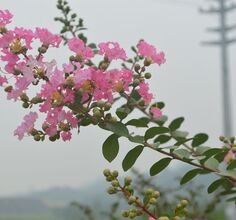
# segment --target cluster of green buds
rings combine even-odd
[[[236,150],[235,137],[229,137],[221,136],[220,135],[219,140],[231,148],[232,151],[236,153]]]
[[[22,93],[22,95],[20,97],[21,101],[23,102],[22,105],[24,108],[31,108],[34,104],[38,104],[43,102],[44,101],[40,96],[36,96],[31,99],[30,100],[26,93]]]
[[[118,172],[116,171],[110,171],[109,169],[105,169],[103,173],[106,178],[107,182],[111,182],[111,186],[106,191],[110,194],[115,194],[119,192],[122,193],[126,200],[128,204],[134,206],[134,208],[125,210],[122,212],[122,216],[125,217],[133,219],[133,218],[144,215],[145,214],[149,215],[151,214],[150,210],[151,206],[155,205],[157,203],[157,199],[160,197],[160,193],[157,191],[152,190],[154,189],[148,189],[145,191],[143,201],[137,196],[134,195],[134,190],[131,184],[132,184],[132,178],[128,176],[124,178],[124,182],[122,186],[118,179]]]
[[[188,211],[186,207],[187,207],[188,203],[188,201],[184,199],[180,201],[177,205],[175,209],[175,215],[173,219],[174,220],[180,220],[188,214]]]

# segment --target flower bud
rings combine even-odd
[[[186,207],[188,205],[188,201],[186,200],[181,200],[180,203],[183,207]]]
[[[106,104],[105,102],[104,110],[107,111],[111,109],[112,105],[111,103],[107,102]]]
[[[151,58],[145,58],[144,63],[145,66],[150,66],[153,62]]]
[[[232,144],[235,142],[235,137],[231,137],[230,140]]]
[[[135,72],[137,72],[138,73],[140,69],[141,68],[139,64],[135,64],[134,68]]]
[[[111,173],[113,177],[117,178],[119,174],[118,171],[114,170],[115,171],[111,171],[113,172]]]
[[[158,218],[158,220],[169,220],[169,218],[165,216],[163,217]]]
[[[118,187],[119,186],[119,182],[117,180],[113,180],[111,183],[113,187]]]
[[[178,216],[176,216],[172,219],[175,220],[180,220],[182,219]]]
[[[13,89],[13,87],[11,86],[7,86],[4,90],[5,92],[10,93]]]
[[[150,204],[155,204],[157,201],[157,199],[155,198],[151,198],[149,201]]]
[[[160,192],[158,191],[154,191],[153,193],[153,197],[157,199],[158,198],[160,197]]]
[[[219,139],[220,141],[224,142],[225,141],[225,137],[224,136],[220,136]]]
[[[145,73],[144,77],[147,79],[150,79],[152,77],[151,73]]]
[[[103,108],[105,106],[105,102],[103,100],[99,100],[97,103],[97,105],[99,108]]]
[[[103,172],[103,174],[105,177],[109,177],[107,176],[111,175],[111,173],[109,169],[105,169]]]
[[[40,141],[41,139],[40,135],[38,134],[34,136],[34,140],[36,141]]]
[[[136,201],[136,197],[134,196],[130,196],[128,200],[128,203],[131,204],[135,203]]]
[[[151,188],[149,188],[145,190],[145,194],[148,195],[152,195],[154,192],[155,191]]]
[[[28,102],[29,101],[29,97],[25,94],[27,93],[22,93],[20,97],[23,102]]]
[[[134,86],[138,86],[140,84],[140,80],[138,79],[134,79],[133,84]]]
[[[132,180],[132,178],[128,176],[126,178],[125,176],[124,182],[126,186],[131,184]]]
[[[41,54],[43,54],[47,52],[47,48],[43,46],[38,48],[38,52]]]
[[[30,105],[26,102],[25,101],[22,105],[23,108],[28,108],[29,106]]]
[[[38,104],[43,102],[44,101],[40,96],[36,96],[32,98],[30,102],[33,104]]]
[[[110,187],[107,189],[107,193],[110,194],[115,194],[117,192],[115,188],[114,187]]]
[[[125,217],[129,217],[129,211],[126,210],[122,212],[122,216]]]

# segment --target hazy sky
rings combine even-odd
[[[169,114],[170,118],[184,115],[186,119],[184,128],[194,133],[206,130],[211,136],[210,144],[219,144],[217,138],[222,132],[221,87],[220,61],[218,48],[200,47],[200,41],[204,39],[217,39],[217,35],[205,33],[204,29],[209,26],[215,26],[219,23],[216,16],[211,17],[200,15],[196,3],[205,7],[212,4],[208,1],[192,0],[181,1],[173,0],[98,0],[70,0],[71,6],[85,19],[85,23],[89,30],[87,34],[90,40],[96,42],[111,40],[112,41],[119,41],[122,46],[128,50],[130,46],[136,44],[141,37],[165,51],[168,63],[160,68],[153,68],[152,90],[156,95],[157,100],[164,100],[166,104],[165,114]],[[1,107],[0,111],[1,119],[0,131],[1,135],[0,154],[0,196],[26,192],[33,190],[43,189],[54,186],[68,186],[77,187],[82,186],[100,177],[103,169],[107,167],[121,169],[121,160],[132,145],[124,143],[119,156],[114,163],[109,164],[102,158],[101,147],[104,139],[109,134],[96,128],[84,128],[79,136],[75,135],[70,143],[55,142],[51,143],[47,141],[43,143],[35,143],[29,137],[20,142],[13,136],[13,132],[26,112],[21,108],[20,104],[5,100],[5,94],[1,91]],[[52,18],[59,14],[55,7],[56,1],[42,0],[38,1],[26,0],[0,0],[0,8],[10,10],[14,15],[13,26],[34,27],[46,27],[56,33],[60,29],[60,25],[54,22]],[[137,162],[137,167],[143,170],[147,169],[158,158],[158,154],[154,155],[147,150]],[[231,87],[236,83],[236,63],[233,59],[236,55],[236,49],[233,45],[230,50],[231,56]],[[67,60],[67,55],[62,48],[62,53],[58,54],[58,50],[52,54],[61,62]],[[233,112],[236,108],[235,95],[236,89],[232,88]],[[236,20],[236,12],[229,17],[229,24]],[[234,125],[236,120],[234,116]]]

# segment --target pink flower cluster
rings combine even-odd
[[[44,28],[37,28],[33,31],[28,29],[20,28],[15,28],[9,31],[5,26],[11,22],[12,16],[9,11],[0,11],[0,28],[4,27],[4,31],[0,32],[0,60],[3,61],[5,71],[0,77],[0,86],[4,87],[7,94],[7,99],[19,100],[23,102],[23,107],[30,108],[34,106],[38,106],[40,112],[45,114],[45,119],[42,125],[42,130],[35,130],[34,124],[38,116],[34,111],[25,116],[21,125],[15,130],[14,134],[21,140],[25,134],[31,134],[33,130],[35,140],[42,140],[46,135],[53,140],[61,138],[65,141],[71,140],[72,130],[80,127],[81,114],[85,116],[89,115],[92,111],[92,106],[101,100],[106,102],[113,103],[115,97],[122,93],[126,93],[129,97],[134,88],[139,93],[147,106],[152,102],[153,95],[149,90],[149,86],[144,77],[140,74],[140,84],[134,87],[134,76],[133,67],[127,68],[110,68],[110,62],[114,60],[118,60],[126,61],[127,58],[125,50],[116,42],[103,42],[98,45],[98,53],[84,43],[81,39],[74,37],[68,41],[68,49],[74,53],[70,58],[68,62],[64,63],[62,68],[58,66],[56,60],[46,60],[45,54],[51,47],[58,48],[61,42],[60,36],[52,33]],[[164,63],[164,58],[161,58],[161,54],[157,54],[154,47],[142,41],[138,46],[140,55],[150,57],[158,64]],[[28,91],[31,86],[36,86],[39,88],[31,99],[28,95]],[[150,110],[154,118],[161,117],[161,111],[155,107]],[[91,59],[98,55],[103,60],[98,64]],[[38,47],[36,51],[31,47],[38,41]]]
[[[13,16],[8,10],[0,10],[0,28],[3,27],[4,27],[8,24],[11,23],[11,20]]]
[[[160,52],[158,53],[155,47],[142,40],[143,41],[140,41],[137,47],[138,47],[138,51],[141,56],[151,59],[152,62],[157,64],[160,65],[165,63],[166,62],[165,55],[163,52]]]
[[[23,121],[20,126],[19,125],[15,131],[14,130],[14,135],[19,137],[18,138],[19,140],[23,139],[24,135],[31,132],[34,127],[34,125],[38,117],[38,114],[35,112],[30,112],[30,113],[24,116]]]

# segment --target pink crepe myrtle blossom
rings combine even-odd
[[[149,92],[149,87],[148,83],[142,82],[139,85],[139,87],[138,92],[143,99],[146,105],[147,105],[151,102],[154,97],[152,93]]]
[[[86,60],[92,58],[94,55],[93,51],[89,46],[88,48],[85,44],[80,38],[75,37],[71,39],[68,42],[68,46],[70,50],[76,53],[76,55],[81,56],[82,59]]]
[[[11,23],[11,18],[12,20],[13,16],[8,10],[0,10],[0,28],[3,27],[5,27],[7,24]]]
[[[150,110],[151,115],[152,113],[153,118],[158,118],[162,116],[162,112],[161,109],[160,109],[157,107],[151,107]]]
[[[0,86],[2,86],[6,83],[8,83],[8,81],[6,77],[4,76],[0,76]]]
[[[98,45],[99,49],[100,49],[99,52],[100,55],[105,55],[106,58],[110,61],[119,59],[124,60],[126,60],[127,57],[124,49],[120,47],[120,45],[116,42],[103,42]]]
[[[164,52],[160,52],[158,53],[155,47],[142,40],[143,41],[140,41],[138,45],[137,44],[139,54],[144,57],[147,58],[151,59],[152,63],[157,63],[159,65],[166,63],[164,62],[166,61]]]
[[[60,36],[61,35],[56,34],[52,34],[48,29],[44,28],[36,28],[35,33],[35,38],[40,40],[42,44],[49,46],[52,45],[50,46],[58,48],[62,40]]]
[[[148,219],[149,220],[155,220],[157,219],[150,216]]]
[[[20,126],[19,125],[15,131],[14,130],[14,135],[19,137],[17,138],[20,140],[22,140],[25,134],[30,133],[30,132],[34,127],[34,125],[38,117],[38,114],[35,112],[30,112],[30,113],[24,116],[23,121]]]
[[[229,150],[225,157],[224,158],[224,162],[228,164],[230,161],[236,158],[236,156],[235,152],[232,151],[234,150]]]

